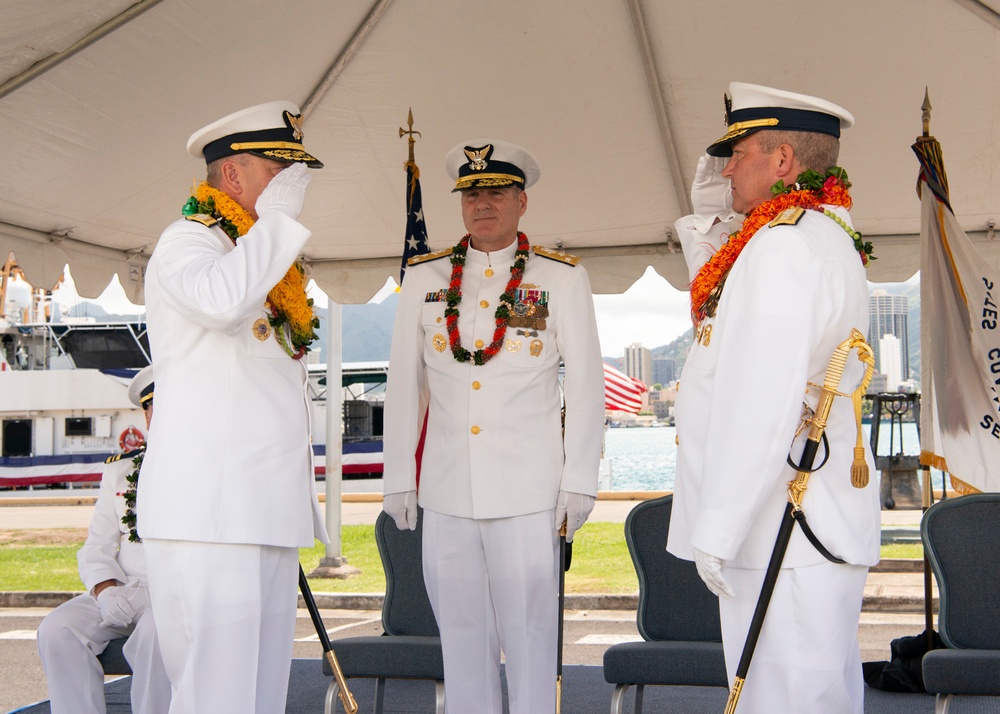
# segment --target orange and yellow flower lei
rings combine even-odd
[[[315,331],[320,323],[313,310],[313,300],[307,297],[304,267],[296,261],[289,269],[280,282],[271,289],[265,303],[271,314],[270,323],[275,330],[276,339],[293,359],[301,359],[309,349],[309,345],[319,337]],[[192,191],[192,195],[184,209],[184,215],[200,212],[219,218],[221,227],[234,242],[248,232],[255,222],[252,216],[230,196],[202,181]],[[288,323],[291,336],[291,347],[284,339],[283,326]]]
[[[693,322],[697,327],[714,310],[729,272],[749,240],[765,225],[786,209],[796,207],[823,212],[823,205],[841,206],[849,211],[853,204],[848,191],[850,184],[843,173],[843,181],[837,176],[828,176],[819,189],[809,189],[789,190],[777,185],[771,191],[778,194],[754,208],[746,217],[739,231],[732,234],[727,242],[700,269],[690,286],[691,312]],[[873,258],[870,243],[859,247],[862,263],[867,266],[868,260]]]

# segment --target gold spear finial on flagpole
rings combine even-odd
[[[931,108],[932,108],[929,98],[928,88],[925,85],[925,96],[921,106],[922,114],[923,136],[928,137],[930,136],[929,129]]]
[[[415,140],[414,135],[420,136],[421,132],[412,130],[413,124],[412,106],[409,109],[407,122],[408,126],[408,130],[404,130],[401,126],[399,129],[399,138],[408,135],[408,143],[409,152],[408,159],[412,164],[415,160],[414,155],[414,150]]]

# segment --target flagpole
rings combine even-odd
[[[934,628],[933,605],[932,575],[928,554],[924,550],[923,557],[924,615],[925,623],[925,643],[926,651],[934,650]],[[921,105],[922,115],[922,137],[916,141],[933,141],[929,129],[932,106],[929,99],[929,90],[925,85],[925,95]],[[923,489],[922,504],[922,513],[926,513],[931,505],[932,495],[932,484],[929,464],[922,464],[923,475],[922,484]],[[943,481],[943,491],[945,490]]]

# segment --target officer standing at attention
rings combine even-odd
[[[539,164],[525,149],[505,141],[477,138],[452,148],[445,163],[460,198],[467,235],[453,248],[410,259],[395,323],[386,396],[384,508],[401,529],[416,528],[418,501],[423,510],[423,575],[442,637],[447,707],[451,712],[501,713],[500,655],[505,655],[511,714],[554,712],[558,602],[558,530],[566,519],[568,542],[590,514],[596,497],[604,412],[603,369],[589,278],[575,257],[532,245],[517,226],[527,207],[527,189],[540,178]],[[415,453],[426,412],[427,429],[417,492]],[[565,430],[561,421],[560,364],[564,363]]]
[[[103,714],[106,710],[103,669],[97,658],[113,638],[128,637],[122,651],[133,672],[131,688],[131,711],[137,714],[167,714],[170,700],[170,686],[158,649],[154,622],[147,590],[145,557],[133,509],[140,467],[144,457],[144,447],[110,457],[104,467],[98,496],[86,541],[78,553],[79,573],[87,592],[60,605],[45,617],[39,626],[37,644],[48,684],[52,714]],[[153,366],[147,366],[136,374],[129,386],[128,399],[143,410],[148,431],[153,411]]]
[[[856,329],[867,333],[869,301],[865,270],[872,249],[852,227],[848,174],[837,166],[841,130],[855,123],[847,110],[820,98],[734,81],[726,104],[727,134],[706,149],[711,157],[729,157],[725,167],[703,159],[692,192],[695,207],[711,207],[684,223],[698,229],[705,238],[693,241],[691,304],[696,336],[684,366],[676,407],[678,448],[675,496],[666,549],[677,556],[694,561],[705,584],[718,596],[727,669],[733,680],[788,498],[786,488],[797,472],[785,459],[798,463],[806,434],[796,435],[804,415],[817,407],[819,390],[835,350]],[[737,707],[740,714],[862,713],[864,691],[857,633],[867,569],[879,560],[880,520],[877,484],[852,481],[852,463],[874,467],[850,398],[835,398],[826,429],[828,448],[821,450],[801,506],[818,541],[840,563],[830,560],[795,526]],[[860,383],[864,365],[852,358],[845,369],[842,389],[849,392]],[[733,210],[746,218],[725,243],[714,234]],[[818,465],[824,451],[830,453],[825,465]]]
[[[302,145],[302,119],[294,103],[279,101],[251,107],[214,122],[190,136],[187,151],[207,162],[207,180],[196,186],[186,204],[178,202],[179,218],[164,230],[149,261],[145,280],[148,332],[161,394],[137,504],[147,555],[150,591],[163,659],[172,687],[171,714],[277,713],[285,710],[297,605],[298,548],[328,540],[315,489],[306,354],[318,324],[306,293],[304,269],[295,261],[312,233],[298,221],[310,176],[307,169],[323,166]]]

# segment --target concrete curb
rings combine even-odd
[[[638,606],[638,594],[567,594],[565,600],[567,610],[614,610],[635,611]],[[27,592],[0,592],[0,608],[53,608],[82,593],[67,591],[31,591]],[[887,592],[878,592],[864,596],[862,611],[867,612],[900,613],[924,613],[924,600],[922,596],[898,594]],[[319,608],[335,610],[381,610],[384,595],[380,593],[335,593],[313,592],[314,598]],[[938,600],[935,596],[933,609],[937,612]],[[298,608],[305,607],[300,595]]]

